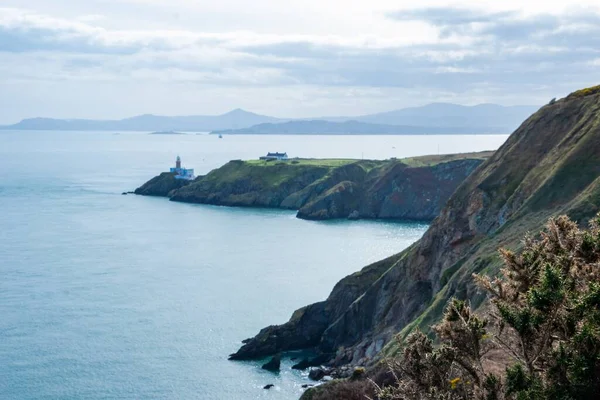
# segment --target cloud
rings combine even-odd
[[[600,73],[597,68],[600,57],[600,15],[593,9],[554,13],[527,14],[521,11],[495,11],[473,8],[430,7],[378,12],[374,18],[382,32],[357,27],[355,34],[338,34],[333,29],[329,34],[274,33],[267,30],[235,30],[205,31],[198,29],[149,29],[113,26],[105,16],[92,13],[69,18],[16,8],[0,8],[0,75],[4,84],[22,85],[26,82],[57,84],[78,83],[113,83],[142,91],[153,83],[183,85],[191,91],[206,86],[226,88],[231,93],[242,88],[262,93],[270,89],[289,93],[306,90],[327,99],[326,92],[334,93],[338,101],[350,102],[346,93],[371,98],[379,92],[378,102],[390,93],[432,93],[449,98],[456,97],[489,101],[506,98],[509,92],[538,91],[535,96],[546,96],[554,87],[574,89],[580,84],[600,80]]]
[[[597,10],[577,8],[569,12],[559,15],[546,13],[529,15],[516,11],[491,12],[482,10],[446,7],[436,7],[434,8],[424,8],[391,12],[387,13],[387,17],[397,21],[421,21],[432,25],[438,28],[443,36],[457,35],[468,36],[478,35],[489,40],[508,42],[536,42],[543,41],[549,44],[552,40],[564,38],[567,34],[570,40],[587,37],[586,44],[599,37],[600,31],[600,15]],[[588,37],[591,32],[592,37]]]
[[[507,11],[501,12],[488,12],[481,10],[477,10],[465,8],[439,7],[430,7],[426,8],[421,8],[397,11],[387,13],[388,17],[396,20],[405,21],[412,21],[417,20],[422,21],[426,21],[436,26],[453,27],[476,23],[490,23],[514,15],[514,12]]]

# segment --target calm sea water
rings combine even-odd
[[[137,133],[83,132],[0,132],[0,399],[296,399],[302,391],[301,384],[307,382],[305,374],[288,369],[292,362],[284,359],[282,372],[277,375],[260,370],[260,362],[229,362],[226,356],[238,348],[240,340],[253,335],[266,325],[285,322],[296,308],[325,298],[337,280],[369,263],[402,250],[421,236],[426,225],[359,221],[311,222],[295,219],[294,212],[229,208],[175,203],[159,198],[120,195],[168,168],[179,153],[185,165],[203,174],[231,159],[255,158],[269,151],[287,151],[290,156],[378,158],[496,149],[507,136],[229,136],[222,139],[205,135],[162,136]],[[267,392],[261,388],[270,382],[277,386]]]

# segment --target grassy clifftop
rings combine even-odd
[[[177,201],[232,206],[286,208],[298,210],[298,217],[308,219],[357,218],[393,218],[427,220],[433,219],[439,212],[444,203],[460,183],[491,153],[482,153],[428,156],[407,159],[375,160],[332,159],[292,159],[284,161],[234,160],[187,185],[169,193],[170,200]]]

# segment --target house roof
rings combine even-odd
[[[267,157],[278,157],[287,156],[287,153],[282,153],[276,152],[274,153],[268,152]]]

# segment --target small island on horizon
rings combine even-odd
[[[159,131],[148,133],[151,135],[185,135],[186,133],[170,130],[168,131]]]

